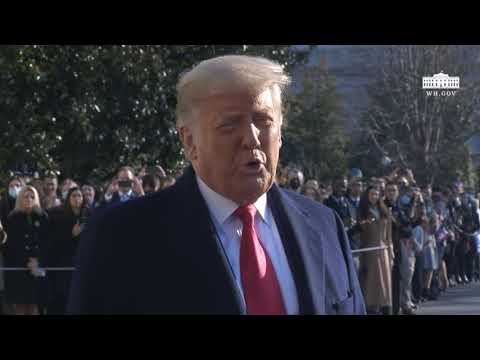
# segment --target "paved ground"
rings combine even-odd
[[[421,304],[417,312],[418,315],[480,315],[480,282],[475,282],[468,285],[458,285],[454,288],[451,288],[441,295],[437,301],[431,301]]]

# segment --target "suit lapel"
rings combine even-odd
[[[281,229],[281,236],[291,269],[294,274],[295,281],[299,298],[300,312],[302,314],[314,313],[319,314],[325,314],[325,266],[324,253],[322,245],[324,242],[322,233],[318,231],[312,226],[309,214],[299,209],[294,202],[287,198],[278,187],[275,183],[269,193],[269,200],[272,204],[272,209],[276,221],[279,225]]]
[[[211,295],[217,299],[224,299],[225,303],[225,308],[232,309],[237,313],[245,313],[246,311],[242,297],[217,233],[204,199],[199,190],[193,169],[190,167],[186,171],[184,176],[179,180],[175,186],[181,193],[178,198],[189,200],[189,206],[184,207],[185,211],[182,215],[182,219],[181,232],[189,233],[178,237],[192,239],[189,243],[189,252],[193,253],[195,258],[200,260],[208,270],[210,279],[218,279],[217,284],[222,284],[215,287],[215,294]]]

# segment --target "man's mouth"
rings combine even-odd
[[[244,167],[247,173],[250,174],[256,174],[261,171],[263,164],[263,162],[257,159],[253,159],[255,160],[248,161],[245,165]]]

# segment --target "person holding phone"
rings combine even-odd
[[[104,208],[110,205],[118,203],[123,203],[141,196],[145,195],[142,184],[141,180],[134,175],[134,171],[132,167],[126,166],[121,168],[120,168],[117,174],[117,178],[115,182],[117,186],[117,190],[112,193],[107,192],[99,207]]]

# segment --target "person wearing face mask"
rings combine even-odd
[[[0,220],[4,225],[6,222],[6,220],[11,211],[15,208],[15,202],[18,195],[20,191],[25,184],[22,178],[18,177],[13,177],[9,179],[7,192],[4,197],[0,201]]]
[[[12,211],[15,207],[15,202],[20,191],[25,184],[22,178],[18,177],[12,177],[8,182],[8,186],[7,191],[5,195],[0,201],[0,222],[4,227],[7,222],[7,217]],[[4,292],[4,272],[0,270],[0,286],[1,294],[0,313],[5,314],[13,314],[13,310],[10,305],[5,302],[3,294]],[[0,252],[0,266],[4,266],[3,252]],[[0,240],[5,240],[0,234]],[[6,233],[4,230],[4,234],[6,238]]]
[[[12,212],[15,207],[16,199],[20,191],[25,184],[22,178],[18,177],[13,177],[9,179],[7,191],[3,198],[0,201],[0,222],[4,227],[6,223],[8,215]],[[0,306],[1,306],[0,313],[5,314],[12,314],[13,310],[4,300],[3,292],[4,288],[4,272],[0,270],[0,290],[2,294]],[[0,252],[0,267],[4,266],[3,252]],[[0,238],[1,241],[1,235]]]

